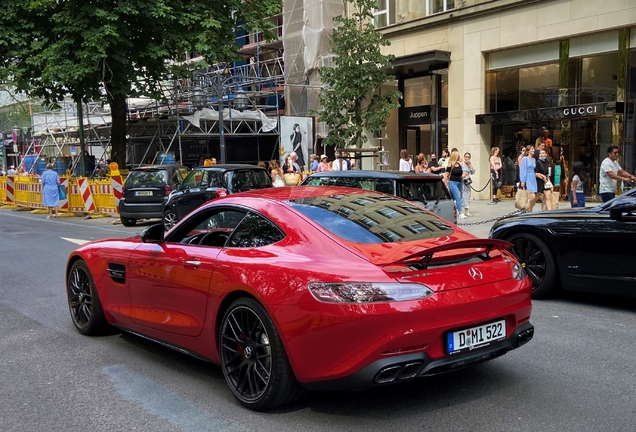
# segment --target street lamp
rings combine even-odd
[[[234,105],[236,109],[242,112],[246,109],[250,102],[249,98],[246,94],[244,90],[240,89],[235,93],[234,101]]]
[[[207,99],[207,97],[205,93],[200,86],[196,86],[193,88],[191,100],[192,98],[192,103],[198,110],[202,110],[206,105]]]

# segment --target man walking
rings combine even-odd
[[[605,158],[601,164],[600,171],[600,180],[599,193],[603,202],[606,202],[614,198],[618,180],[627,181],[635,181],[636,177],[623,170],[617,162],[619,154],[619,148],[616,146],[610,146],[607,151],[607,158]]]

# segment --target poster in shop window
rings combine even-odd
[[[309,162],[310,149],[313,149],[313,117],[294,117],[284,116],[280,118],[281,132],[281,164],[283,164],[286,158],[292,151],[296,152],[298,157],[296,161],[300,167],[302,171],[308,170]]]

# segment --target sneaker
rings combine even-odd
[[[467,217],[464,213],[460,213],[458,216],[459,219],[463,219]]]
[[[473,214],[468,212],[467,210],[464,214],[468,217],[473,216]]]
[[[497,203],[501,202],[501,200],[497,198],[496,197],[494,201]]]
[[[493,201],[495,200],[492,201],[487,203],[488,205],[492,205],[497,204],[497,201]]]

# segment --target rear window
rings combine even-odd
[[[248,170],[228,171],[226,174],[226,183],[230,186],[232,194],[253,189],[268,188],[272,186],[271,179],[267,171],[258,169],[260,170]]]
[[[450,198],[447,194],[440,176],[440,179],[414,180],[399,180],[398,183],[399,196],[410,201],[430,201],[440,199],[445,199]]]
[[[293,208],[316,223],[329,232],[347,241],[358,243],[383,243],[406,242],[451,235],[453,231],[451,225],[420,207],[391,196],[376,194],[338,194],[303,198],[287,201]]]
[[[137,171],[131,171],[128,175],[125,182],[126,188],[130,188],[149,187],[149,188],[156,187],[162,188],[168,183],[168,173],[164,170],[139,170]]]
[[[394,181],[393,179],[362,178],[352,177],[334,177],[323,176],[319,177],[309,177],[307,181],[304,185],[315,186],[332,186],[347,187],[386,193],[391,195],[395,194],[393,185]]]

